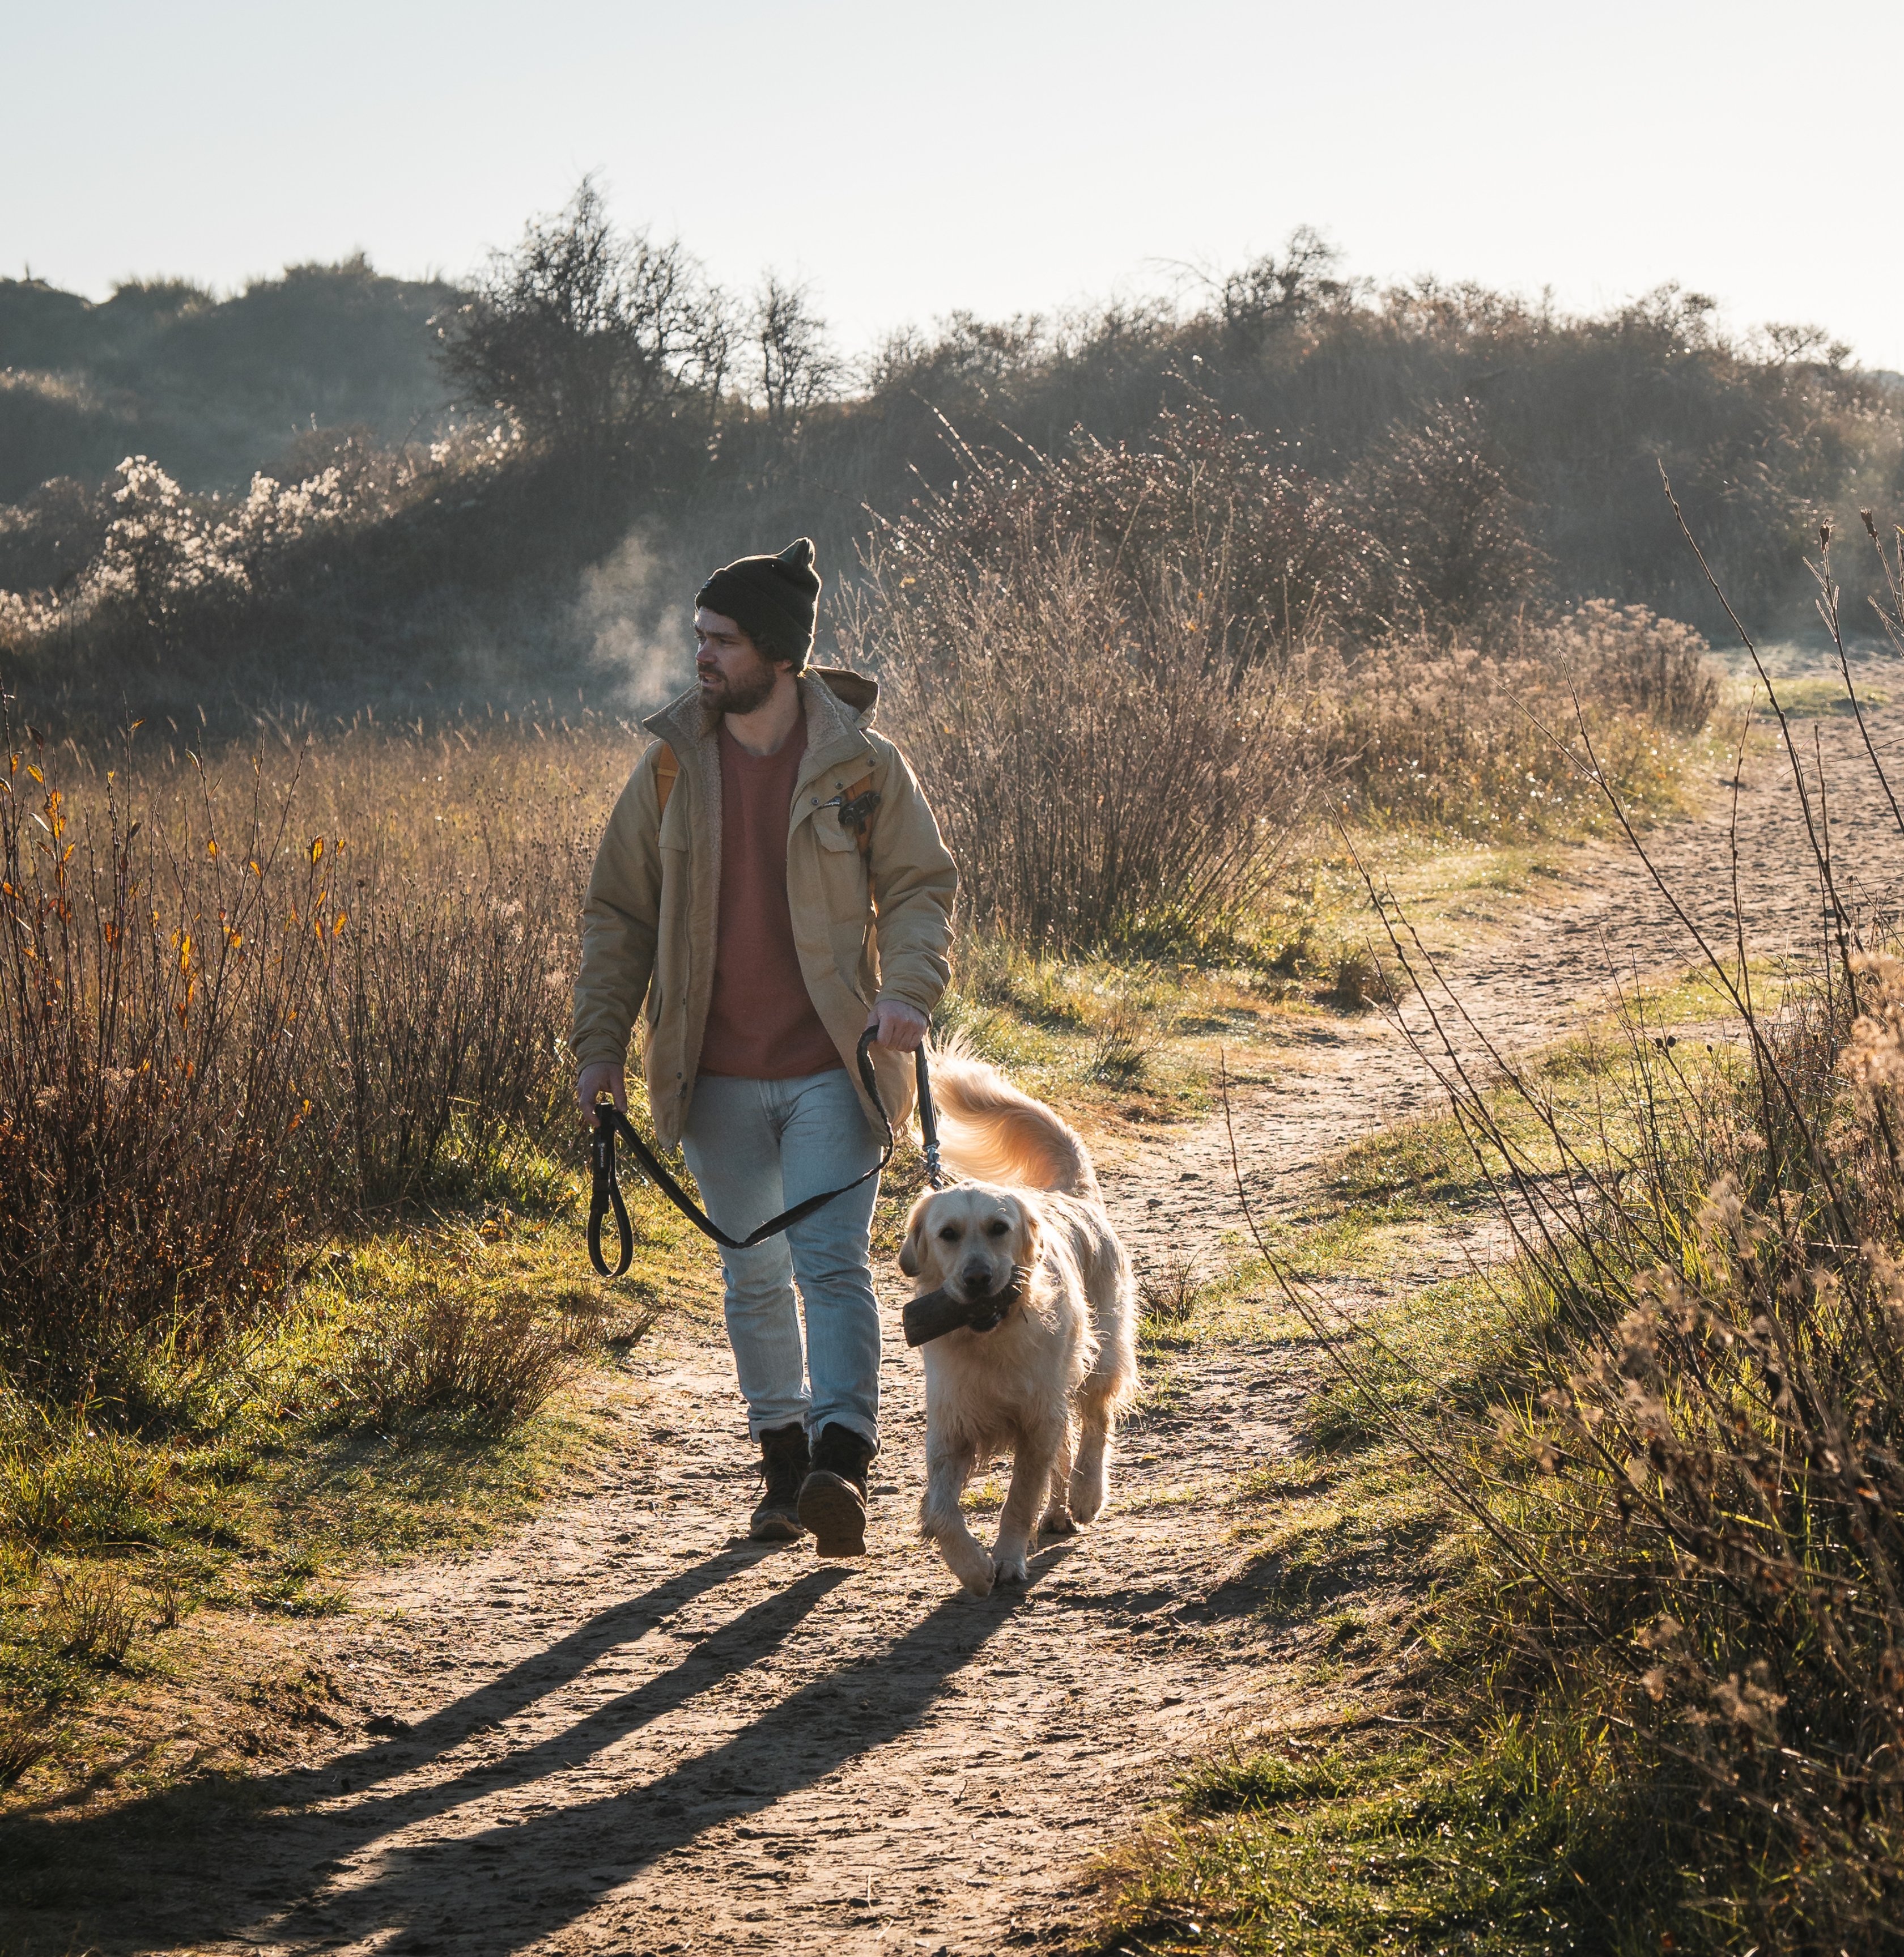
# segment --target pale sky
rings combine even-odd
[[[0,148],[0,267],[102,297],[118,277],[182,274],[228,290],[290,263],[366,252],[387,272],[460,275],[595,170],[617,217],[681,237],[721,283],[744,291],[766,265],[804,278],[848,349],[958,307],[997,317],[1153,289],[1180,266],[1233,268],[1310,223],[1342,248],[1349,270],[1382,280],[1430,271],[1599,308],[1672,278],[1719,298],[1729,322],[1814,321],[1851,343],[1865,365],[1904,369],[1904,289],[1894,253],[1895,81],[1904,68],[1904,7],[1803,9],[1745,0],[1518,5],[1028,0],[928,7],[864,0],[703,0],[665,7],[643,0],[454,1],[5,2]]]

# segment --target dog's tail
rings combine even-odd
[[[930,1066],[934,1101],[940,1118],[943,1159],[954,1173],[974,1180],[1015,1184],[1095,1200],[1100,1194],[1091,1156],[1080,1137],[1050,1108],[1014,1086],[993,1066],[975,1055],[955,1037],[931,1051]]]

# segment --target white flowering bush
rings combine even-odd
[[[111,494],[115,511],[101,552],[86,577],[90,596],[96,600],[119,599],[133,605],[147,624],[163,634],[186,602],[208,596],[235,595],[247,589],[248,580],[243,564],[229,554],[218,523],[158,465],[144,455],[128,457],[115,472],[119,485]]]
[[[24,593],[0,590],[0,647],[27,643],[50,630],[58,614],[58,605],[36,593]]]
[[[215,530],[213,540],[223,563],[239,572],[250,590],[264,590],[275,556],[315,533],[334,526],[353,514],[340,469],[333,465],[314,477],[287,487],[263,473],[254,474],[247,497]]]
[[[107,482],[110,520],[98,553],[62,593],[0,591],[0,647],[24,653],[46,643],[55,630],[126,622],[175,646],[216,618],[229,619],[293,581],[298,552],[324,534],[358,530],[399,515],[406,505],[440,496],[447,482],[494,474],[520,449],[521,429],[507,418],[453,427],[425,449],[377,450],[352,436],[335,447],[337,460],[291,482],[258,472],[241,498],[196,494],[185,489],[155,460],[141,454],[126,457]]]

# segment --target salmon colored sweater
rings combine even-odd
[[[748,753],[722,721],[718,733],[721,787],[721,843],[717,944],[712,996],[699,1064],[702,1073],[763,1080],[788,1080],[841,1067],[842,1060],[810,997],[795,946],[788,891],[788,846],[793,795],[807,743],[804,713],[776,752],[764,757]]]

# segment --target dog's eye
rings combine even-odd
[[[937,1234],[941,1241],[949,1242],[956,1241],[961,1233],[957,1227],[949,1225],[942,1228]]]
[[[995,1238],[1003,1236],[1009,1234],[1011,1226],[1006,1220],[995,1218],[987,1223],[985,1233],[989,1236]]]

